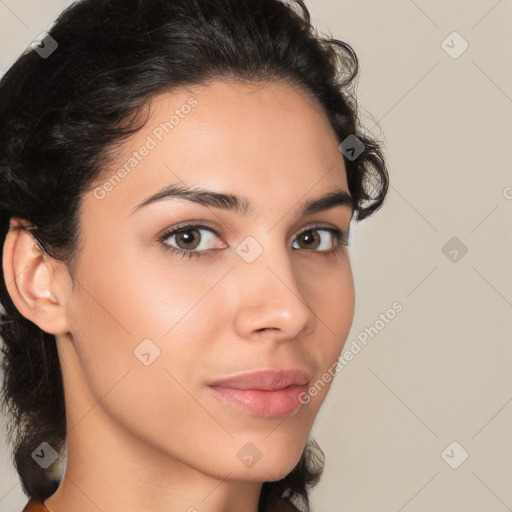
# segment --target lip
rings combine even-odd
[[[307,390],[310,377],[306,371],[296,368],[287,370],[274,368],[240,373],[211,383],[207,386],[216,396],[225,402],[255,416],[271,418],[294,414],[302,407],[303,403],[298,397]]]
[[[308,384],[311,376],[305,371],[299,368],[285,369],[269,368],[237,373],[232,376],[215,381],[209,384],[211,386],[220,386],[235,389],[252,389],[270,391],[280,390],[292,385],[296,385],[303,386]]]

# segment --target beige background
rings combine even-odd
[[[377,120],[385,139],[392,184],[386,204],[380,212],[355,227],[350,250],[356,286],[356,314],[346,349],[372,325],[377,332],[338,375],[312,432],[327,456],[322,482],[311,492],[314,512],[438,511],[499,512],[512,509],[512,377],[510,369],[512,354],[512,0],[393,0],[306,0],[318,29],[351,44],[360,58],[359,102],[366,112],[366,124],[378,135]],[[0,70],[4,71],[36,36],[47,27],[67,2],[60,0],[0,0]],[[0,446],[0,512],[19,512],[26,501],[4,446]],[[450,57],[441,43],[455,30],[470,46],[457,58]],[[398,300],[404,309],[386,324],[375,323]],[[462,48],[462,40],[451,35],[444,46],[453,54]],[[458,247],[441,250],[455,236]],[[470,456],[459,466],[460,462],[465,451]],[[469,250],[461,257],[460,244]]]

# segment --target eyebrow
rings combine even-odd
[[[163,200],[180,199],[186,200],[204,206],[234,211],[245,216],[251,215],[255,210],[247,197],[224,193],[215,192],[183,184],[173,184],[164,188],[147,198],[137,205],[131,210],[130,215],[143,208],[149,205]],[[350,209],[352,215],[353,215],[356,205],[352,196],[346,191],[340,188],[336,188],[331,191],[317,198],[303,202],[299,205],[301,216],[306,216],[318,212],[323,211],[342,206]]]

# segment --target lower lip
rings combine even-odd
[[[299,397],[302,392],[307,393],[307,386],[293,385],[283,389],[272,391],[249,389],[239,389],[217,386],[208,386],[217,396],[238,408],[254,415],[269,418],[279,417],[292,414],[298,411],[303,404],[300,400]]]

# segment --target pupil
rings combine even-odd
[[[308,232],[303,235],[306,243],[307,245],[311,245],[311,243],[314,243],[314,236],[312,236],[311,232]]]
[[[185,231],[180,234],[179,237],[184,244],[186,245],[188,244],[189,245],[193,243],[192,241],[194,237],[191,235],[190,234],[192,230],[187,230],[189,231]]]

